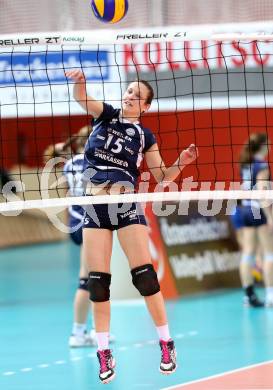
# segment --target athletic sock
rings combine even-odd
[[[158,335],[160,340],[167,341],[169,341],[171,339],[170,335],[169,328],[168,324],[165,325],[156,327]]]
[[[266,299],[272,301],[273,303],[273,287],[266,287]]]
[[[72,330],[72,334],[76,336],[83,336],[86,332],[87,328],[86,324],[84,324],[74,323],[73,326]]]
[[[109,332],[96,332],[96,336],[98,345],[98,350],[110,349],[109,348]]]

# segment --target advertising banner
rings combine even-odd
[[[73,98],[73,81],[66,78],[65,71],[79,69],[84,72],[87,83],[87,89],[91,96],[99,100],[105,100],[115,105],[121,98],[120,79],[124,71],[116,65],[115,54],[111,46],[103,46],[98,50],[97,45],[78,48],[74,46],[62,48],[58,46],[44,46],[7,48],[0,50],[0,96],[1,118],[10,117],[31,117],[79,114],[83,114],[84,110],[80,106]],[[89,83],[93,84],[90,92]]]
[[[228,216],[224,215],[224,209],[218,214],[214,216],[202,216],[198,210],[198,206],[197,202],[191,202],[187,213],[180,215],[176,212],[166,216],[158,216],[157,219],[162,240],[164,244],[169,266],[174,279],[176,288],[179,294],[186,294],[227,287],[240,287],[239,268],[240,256],[239,249],[235,240]]]
[[[178,111],[189,110],[252,107],[272,106],[272,81],[270,76],[273,68],[272,41],[229,41],[221,42],[210,40],[201,41],[160,43],[125,45],[123,52],[123,60],[126,78],[129,82],[137,77],[145,79],[151,82],[155,90],[158,101],[154,103],[153,109],[163,111]]]
[[[138,78],[150,81],[156,93],[156,98],[151,106],[151,111],[181,111],[189,110],[272,106],[273,99],[271,74],[273,69],[272,40],[225,41],[221,42],[210,39],[204,40],[142,43],[131,43],[111,45],[84,45],[84,37],[67,37],[73,46],[48,45],[0,47],[0,91],[1,117],[70,115],[84,112],[74,100],[71,80],[66,79],[64,72],[70,69],[81,69],[86,75],[88,93],[96,99],[107,101],[119,107],[122,94],[127,83]],[[28,37],[29,44],[34,43],[36,38]]]

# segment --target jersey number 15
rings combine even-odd
[[[111,142],[112,146],[110,150],[114,153],[120,153],[122,149],[122,145],[124,142],[124,140],[120,138],[117,138],[113,143],[112,142],[114,135],[109,133],[107,141],[105,144],[104,149],[109,149]]]

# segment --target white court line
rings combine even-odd
[[[48,368],[50,365],[46,363],[43,363],[36,366],[39,368]]]
[[[191,336],[194,336],[198,334],[198,332],[196,331],[191,331],[187,333]]]
[[[36,368],[41,368],[45,369],[51,367],[53,366],[51,365],[62,365],[66,364],[70,362],[77,362],[82,360],[86,358],[95,358],[96,356],[96,352],[92,352],[84,356],[77,356],[71,357],[68,361],[64,360],[57,360],[52,363],[43,363],[39,364],[34,367],[25,367],[17,371],[6,371],[1,374],[3,376],[12,376],[20,372],[30,372],[34,370]],[[153,345],[157,344],[157,340],[152,339],[154,340],[147,340],[146,342],[140,343],[135,343],[131,345],[117,347],[116,349],[120,351],[125,351],[132,347],[139,348],[145,347],[147,345]],[[194,336],[198,334],[198,332],[194,330],[187,332],[186,335],[190,336]],[[174,336],[174,339],[177,339],[184,338],[186,334],[178,334]]]
[[[142,343],[136,343],[132,345],[134,346],[132,347],[140,348],[144,346],[144,344]]]
[[[76,357],[72,357],[71,356],[70,361],[74,362],[72,361],[79,361],[83,359],[83,357],[75,356]]]
[[[117,348],[119,351],[123,351],[128,350],[128,347],[126,346],[122,346]]]
[[[255,368],[261,366],[262,366],[273,363],[273,360],[269,360],[271,361],[268,361],[251,365],[247,366],[237,369],[224,372],[223,373],[210,376],[206,377],[200,379],[187,382],[182,384],[178,384],[170,387],[162,388],[159,390],[173,390],[178,388],[187,386],[193,384],[200,383],[204,381],[221,377],[231,374],[236,373],[247,370],[251,368]]]
[[[152,345],[154,345],[158,344],[158,340],[149,340],[145,343],[147,344]]]
[[[96,357],[96,353],[94,352],[90,353],[86,356],[90,358],[95,358]]]

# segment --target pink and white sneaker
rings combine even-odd
[[[97,352],[97,356],[99,361],[100,367],[99,377],[102,383],[106,384],[112,381],[115,377],[114,366],[115,368],[115,360],[113,357],[110,349],[107,349],[103,350],[98,350]]]
[[[161,358],[160,369],[159,367],[160,372],[166,375],[167,375],[171,374],[175,372],[177,367],[176,358],[176,352],[173,340],[166,341],[160,340],[159,344],[161,349]]]

